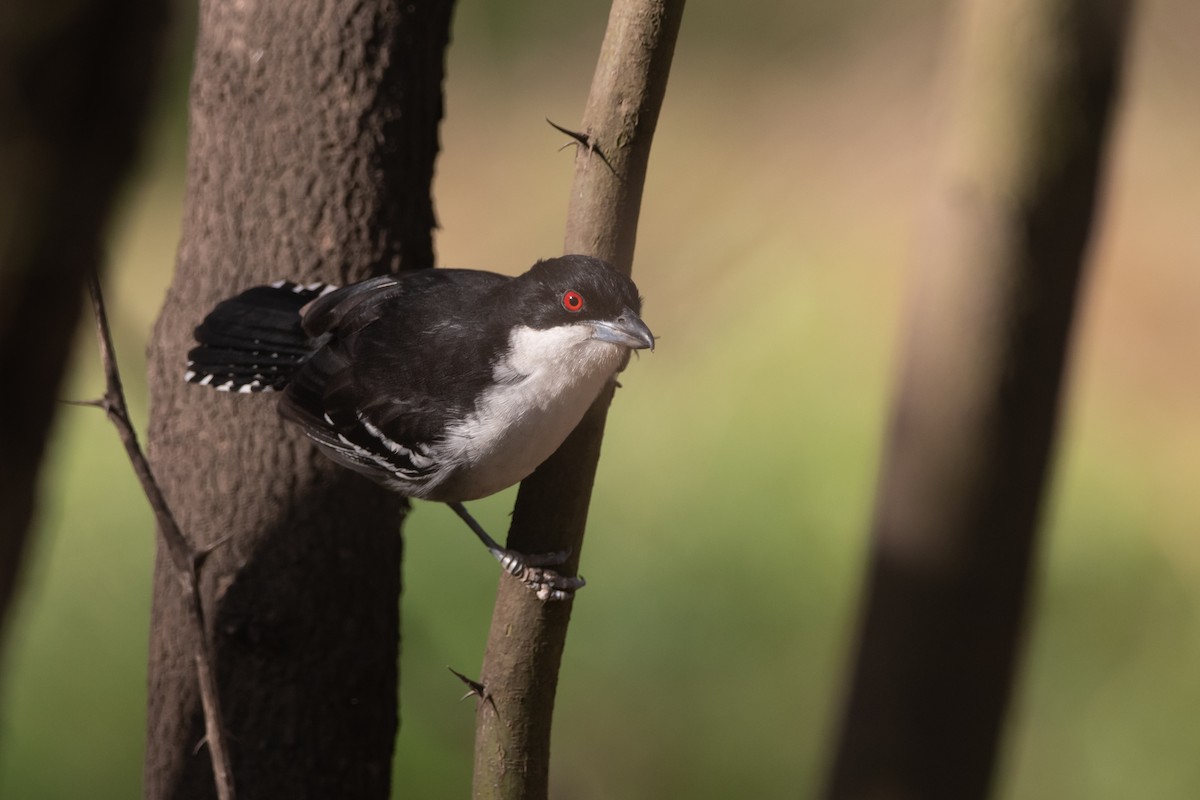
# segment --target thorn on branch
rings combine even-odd
[[[594,137],[589,133],[583,133],[563,127],[546,118],[546,122],[556,130],[570,137],[576,144],[585,147],[589,155],[596,154],[614,176],[619,174],[610,162]],[[565,147],[572,143],[567,143]]]
[[[483,683],[474,680],[459,672],[451,667],[447,666],[447,669],[465,685],[468,687],[469,691],[460,698],[460,702],[468,697],[474,696],[490,704],[495,711],[496,709],[495,703],[491,694]]]
[[[546,122],[552,127],[564,134],[570,137],[580,144],[588,148],[589,152],[597,150],[595,142],[589,135],[568,129],[555,123],[546,117]]]
[[[200,548],[193,554],[193,562],[195,570],[199,572],[207,558],[214,552],[229,543],[233,538],[233,534],[227,534]]]
[[[102,409],[107,411],[110,405],[107,396],[90,400],[81,400],[61,399],[57,402],[67,405],[86,407],[93,407]]]

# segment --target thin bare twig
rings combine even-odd
[[[98,277],[93,271],[87,281],[95,317],[101,357],[106,379],[106,392],[100,400],[76,402],[80,405],[93,405],[103,409],[116,428],[132,465],[155,515],[162,538],[177,573],[196,633],[196,651],[193,656],[205,719],[205,742],[209,750],[218,800],[235,800],[236,795],[209,641],[199,586],[199,569],[212,547],[195,549],[182,533],[142,451],[129,415]]]

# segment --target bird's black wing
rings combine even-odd
[[[316,337],[331,332],[342,337],[348,336],[377,318],[381,308],[388,300],[408,292],[419,291],[420,286],[413,275],[400,276],[386,275],[373,278],[334,290],[314,300],[305,307],[303,313],[303,327],[309,336]]]
[[[328,343],[307,362],[281,399],[280,412],[300,425],[338,462],[414,496],[447,465],[441,462],[436,446],[446,427],[472,410],[474,399],[491,378],[496,349],[507,342],[479,328],[479,315],[470,312],[486,302],[485,296],[511,278],[490,273],[465,270],[430,270],[392,278],[379,278],[335,291],[311,303],[303,320],[309,336],[329,335]]]

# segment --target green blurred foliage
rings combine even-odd
[[[854,614],[907,277],[937,139],[938,58],[946,27],[941,3],[855,3],[689,5],[652,161],[635,270],[660,347],[630,364],[611,416],[582,567],[591,582],[576,604],[556,713],[552,795],[573,798],[812,797],[830,745]],[[1192,798],[1200,781],[1200,540],[1197,335],[1200,246],[1190,232],[1198,198],[1200,110],[1187,100],[1199,74],[1183,65],[1200,20],[1185,0],[1144,6],[1077,341],[1029,640],[1000,771],[999,798]],[[109,424],[94,410],[63,408],[46,466],[38,527],[0,673],[0,798],[128,798],[139,793],[153,536],[149,514]],[[437,183],[440,262],[515,272],[560,248],[572,159],[542,118],[572,126],[583,106],[607,5],[546,4],[462,3],[449,62],[448,105]],[[401,729],[396,768],[397,797],[462,797],[469,793],[473,707],[445,666],[473,675],[482,657],[497,572],[450,511],[421,503],[406,529]],[[110,310],[135,412],[145,417],[144,344],[171,273],[183,194],[187,25],[180,26],[160,116],[111,240]],[[101,385],[90,328],[83,328],[65,398],[95,396]],[[487,526],[502,531],[512,499],[510,491],[474,509]]]

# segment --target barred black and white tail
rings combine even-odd
[[[189,352],[185,380],[222,391],[245,393],[281,390],[321,344],[312,338],[302,328],[300,311],[308,303],[334,290],[335,286],[322,283],[300,284],[280,280],[269,286],[255,287],[220,303],[208,314],[194,333],[199,346]]]

